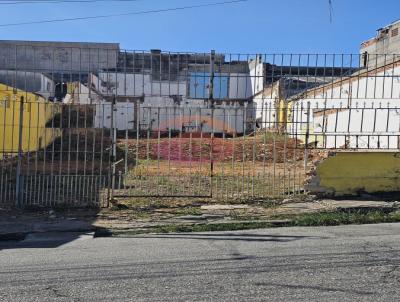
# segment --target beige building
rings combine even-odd
[[[360,48],[360,67],[372,68],[375,67],[389,64],[392,62],[397,60],[400,56],[400,19],[394,22],[377,30],[377,33],[375,37],[361,43]]]

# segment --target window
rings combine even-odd
[[[389,29],[388,28],[384,28],[386,29],[383,29],[378,32],[378,37],[377,35],[378,40],[380,40],[386,38],[387,38],[387,37],[389,33]]]
[[[391,33],[391,37],[394,37],[398,35],[398,28],[396,28],[392,30]]]
[[[190,98],[197,99],[207,99],[209,95],[209,90],[210,74],[206,72],[191,72],[189,78],[189,94]],[[214,77],[213,86],[213,97],[216,99],[224,99],[228,98],[228,88],[229,76],[226,74],[215,73]]]

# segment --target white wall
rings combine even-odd
[[[176,95],[187,96],[187,85],[186,81],[182,82],[152,81],[149,74],[116,73],[110,73],[99,73],[99,77],[92,75],[92,85],[99,91],[105,95],[130,96],[140,96],[144,95],[155,96],[163,96]]]
[[[257,58],[249,63],[250,74],[251,88],[251,95],[254,95],[258,93],[263,91],[264,87],[264,64],[263,64],[261,56],[257,56]]]
[[[253,91],[252,84],[249,74],[231,73],[229,79],[229,90],[228,97],[231,99],[242,99],[251,97],[253,95]]]
[[[63,101],[65,103],[86,104],[92,104],[99,103],[104,100],[94,91],[93,90],[89,91],[89,88],[79,82],[73,82],[74,88],[71,94],[67,94]]]
[[[330,113],[325,115],[319,115],[313,119],[313,124],[314,134],[325,134],[325,142],[321,135],[316,137],[320,146],[325,146],[328,148],[341,148],[345,146],[349,148],[379,148],[383,149],[390,148],[395,149],[399,148],[400,109],[374,108],[347,109]]]
[[[310,130],[317,135],[326,132],[339,134],[336,138],[332,135],[323,143],[321,137],[317,139],[319,144],[324,144],[328,148],[332,148],[347,145],[351,147],[368,148],[398,148],[398,137],[385,138],[384,135],[400,135],[400,110],[394,108],[400,108],[400,67],[393,68],[389,66],[386,71],[369,77],[355,76],[350,83],[344,83],[338,87],[331,88],[327,84],[325,90],[307,98],[300,99],[294,103],[294,120],[297,124],[296,132],[305,133],[307,117],[307,103],[310,103]],[[325,112],[325,123],[323,120],[324,116],[316,112],[325,109],[335,108]],[[294,131],[295,124],[289,124],[289,130]],[[325,130],[321,129],[324,124]],[[345,133],[347,137],[345,142]]]
[[[210,133],[214,128],[214,133],[243,133],[243,129],[251,130],[254,127],[252,110],[251,106],[247,108],[236,106],[229,106],[225,104],[215,107],[213,114],[214,120],[212,123],[212,112],[197,100],[190,102],[191,106],[182,105],[180,106],[164,106],[169,104],[168,100],[158,99],[158,106],[154,106],[155,99],[151,106],[144,104],[139,104],[139,112],[140,128],[143,132],[147,130],[154,131],[163,131],[174,130],[186,132],[197,132]],[[131,102],[116,102],[114,114],[114,127],[119,130],[133,130],[137,129],[137,112],[135,108],[135,104]],[[94,123],[96,128],[111,128],[111,112],[112,105],[108,102],[103,102],[96,105],[96,111]]]
[[[140,96],[144,95],[149,96],[168,96],[173,95],[188,96],[188,85],[186,81],[181,81],[177,82],[171,81],[152,81],[150,74],[115,73],[109,72],[111,73],[100,73],[98,77],[92,74],[92,85],[104,95],[135,96]],[[248,98],[253,95],[254,87],[256,84],[249,74],[231,73],[229,76],[229,85],[228,98],[234,100]],[[258,85],[262,88],[263,77],[256,80],[262,84]],[[264,72],[254,68],[253,73],[256,72],[262,74]],[[263,68],[263,64],[259,64],[257,68]]]
[[[182,130],[188,132],[193,131],[212,132],[211,110],[207,108],[207,99],[189,99],[187,93],[188,86],[186,82],[151,82],[151,76],[147,74],[100,73],[98,77],[92,74],[91,81],[93,87],[103,95],[132,96],[139,97],[144,95],[144,101],[140,105],[140,126],[143,131],[150,128],[154,131],[165,131],[169,128],[173,130]],[[214,112],[214,132],[219,133],[224,131],[242,133],[244,128],[252,127],[255,115],[252,107],[246,108],[240,106],[237,100],[250,97],[252,93],[250,76],[235,74],[230,77],[229,88],[229,98],[234,101],[216,105]],[[115,108],[115,127],[120,130],[129,129],[133,130],[137,127],[131,121],[135,109],[133,103],[118,102]],[[111,105],[103,102],[96,110],[95,123],[97,127],[111,128]],[[182,99],[176,100],[168,96],[179,95]],[[249,123],[243,122],[245,118]]]
[[[261,124],[261,128],[273,128],[276,124],[278,118],[277,113],[278,108],[277,105],[279,106],[279,89],[280,82],[275,82],[274,84],[269,86],[265,88],[263,92],[257,94],[253,99],[255,105],[256,111],[256,118]]]

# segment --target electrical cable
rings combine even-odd
[[[87,20],[94,19],[115,17],[120,16],[124,16],[137,15],[159,13],[177,11],[198,8],[210,7],[215,6],[233,4],[250,1],[248,0],[234,0],[230,1],[216,2],[212,3],[195,5],[178,7],[162,9],[151,10],[143,11],[132,12],[113,14],[101,15],[80,17],[57,19],[53,19],[33,21],[13,23],[0,24],[0,27],[6,27],[26,25],[40,24],[61,22],[72,21]]]

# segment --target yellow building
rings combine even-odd
[[[60,105],[47,101],[43,98],[35,94],[16,89],[0,83],[0,158],[16,156],[19,148],[19,134],[22,133],[21,146],[21,152],[36,151],[49,145],[53,140],[59,136],[60,130],[51,128],[51,121],[54,116],[60,112]],[[19,115],[22,111],[22,117]]]

